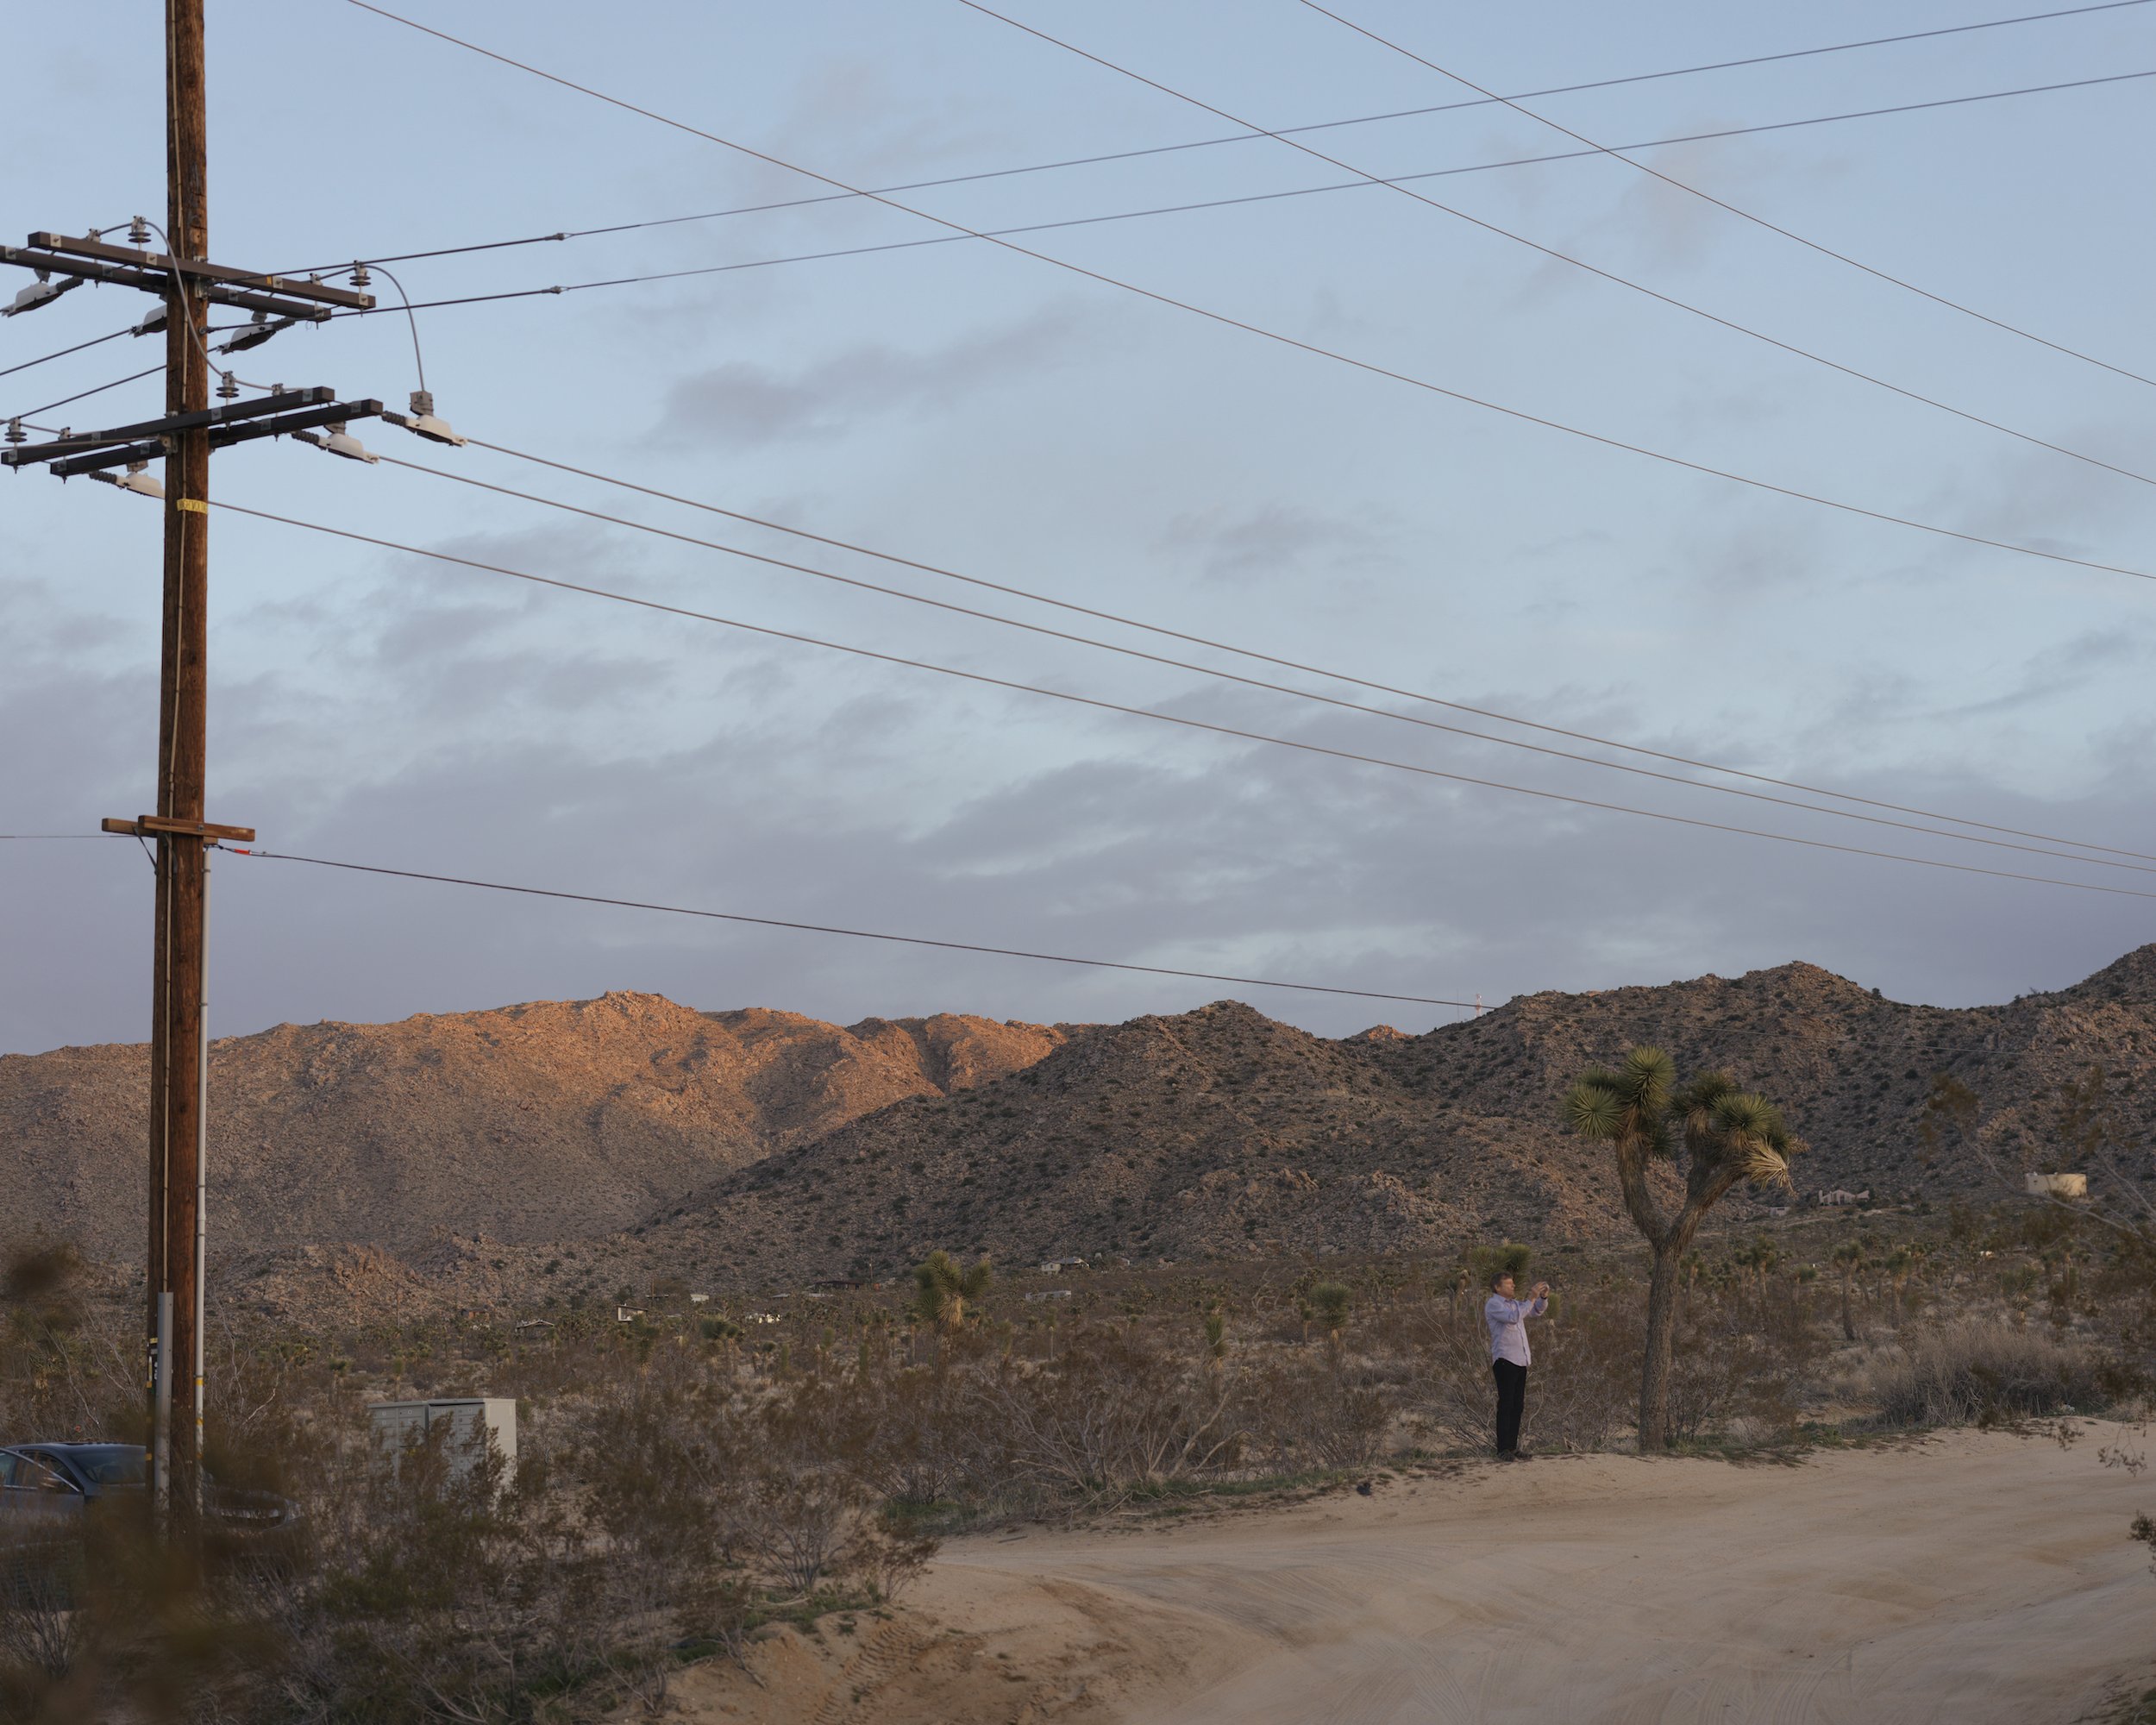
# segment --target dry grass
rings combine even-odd
[[[2106,1400],[2104,1360],[2092,1346],[2042,1327],[1996,1316],[1978,1316],[1911,1328],[1892,1345],[1875,1354],[1862,1368],[1857,1394],[1874,1408],[1877,1422],[1890,1427],[1949,1426],[1984,1423],[2088,1408]]]

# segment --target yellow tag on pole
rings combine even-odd
[[[202,500],[186,498],[181,498],[177,500],[177,508],[183,511],[207,514],[210,511],[207,503]]]

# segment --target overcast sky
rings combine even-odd
[[[970,241],[418,313],[436,411],[472,436],[996,580],[1502,712],[1972,819],[2152,854],[2152,585],[1938,537],[1672,467],[1269,342],[1027,257]],[[1486,1002],[1810,959],[1901,998],[1967,1004],[2069,983],[2152,937],[2153,900],[1953,873],[1574,806],[1084,709],[222,514],[212,517],[211,819],[255,825],[273,850],[889,932]],[[1375,186],[1048,231],[1020,243],[1150,290],[1532,414],[1871,510],[2156,573],[2150,486],[1900,398]],[[268,270],[728,209],[825,188],[340,3],[213,0],[210,28],[212,252]],[[217,1034],[639,988],[708,1008],[766,1004],[838,1019],[953,1010],[1050,1021],[1179,1010],[1227,993],[1327,1034],[1455,1014],[738,927],[231,858],[216,869],[211,1020]],[[958,4],[406,4],[411,16],[849,183],[883,185],[1219,136],[1223,122]],[[1740,826],[2147,892],[2156,874],[1952,842],[1573,764],[1117,657],[284,442],[219,455],[217,499],[953,667],[1388,759]],[[1663,171],[1852,258],[2115,366],[2156,377],[2147,323],[2153,78],[1643,151]],[[1424,194],[1716,316],[2083,454],[2156,474],[2152,387],[1963,317],[1600,157],[1420,181]],[[0,831],[63,834],[153,806],[159,509],[103,486],[0,479]],[[1605,144],[1636,141],[2156,68],[2156,6],[1542,98],[1537,109]],[[162,65],[154,6],[10,9],[0,235],[163,216]],[[1350,15],[1485,86],[1526,91],[2006,16],[1966,0],[1766,8],[1360,4]],[[1016,16],[1268,129],[1453,101],[1460,87],[1299,4],[1014,3]],[[150,871],[128,839],[0,842],[0,1051],[147,1036]],[[829,251],[946,232],[892,210],[844,201],[394,266],[416,301]],[[1011,227],[1332,184],[1356,176],[1263,139],[904,194],[968,227]],[[359,426],[384,454],[1056,627],[1069,616],[472,449]],[[1370,173],[1401,174],[1577,147],[1532,119],[1488,106],[1307,134],[1310,145]],[[287,332],[238,364],[241,376],[402,401],[415,382],[411,330],[388,316]],[[108,287],[0,324],[0,369],[133,322],[147,303]],[[123,340],[0,380],[4,416],[156,363],[161,343]],[[154,414],[154,378],[41,417],[80,428]]]

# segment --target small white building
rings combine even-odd
[[[513,1397],[450,1397],[373,1403],[369,1407],[371,1443],[375,1456],[392,1467],[405,1449],[432,1440],[442,1441],[452,1477],[465,1478],[479,1465],[482,1447],[499,1452],[509,1470],[514,1470],[517,1454],[517,1408]]]
[[[1833,1189],[1820,1191],[1814,1195],[1814,1204],[1825,1207],[1846,1207],[1870,1201],[1871,1195],[1869,1188],[1862,1192],[1852,1192],[1844,1189]]]
[[[2085,1199],[2087,1195],[2087,1177],[2085,1174],[2074,1172],[2030,1172],[2025,1173],[2025,1187],[2028,1195],[2034,1197],[2053,1197],[2063,1199]]]
[[[1069,1270],[1086,1268],[1087,1261],[1081,1258],[1060,1258],[1041,1262],[1037,1267],[1039,1272],[1044,1274],[1056,1274]]]

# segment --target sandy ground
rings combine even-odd
[[[2094,1452],[2111,1441],[2150,1449],[2148,1439],[2086,1421],[2080,1443],[1970,1432],[1896,1448],[1820,1453],[1792,1465],[1599,1457],[1471,1465],[1451,1477],[1378,1481],[1373,1495],[1083,1533],[1038,1532],[954,1542],[891,1622],[860,1621],[853,1635],[780,1636],[755,1648],[761,1690],[718,1667],[686,1673],[679,1695],[689,1718],[978,1725],[1057,1720],[1157,1725],[1450,1725],[1450,1722],[2076,1722],[2128,1685],[2156,1683],[2156,1576],[2125,1528],[2136,1510],[2156,1508],[2156,1477],[2103,1467]]]

